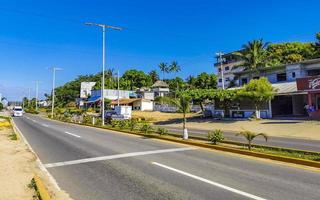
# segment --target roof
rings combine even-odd
[[[95,97],[90,97],[86,102],[86,103],[90,103],[98,101],[101,99],[100,96],[93,96]]]
[[[292,82],[288,82],[276,83],[272,84],[272,87],[274,87],[276,91],[276,95],[281,95],[298,94],[303,94],[307,93],[305,92],[298,91],[296,82],[294,81]],[[240,89],[243,87],[235,87],[233,88],[228,88],[231,90]]]
[[[152,88],[161,87],[167,88],[170,86],[168,84],[163,81],[159,80],[157,81],[151,86]]]

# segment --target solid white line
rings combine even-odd
[[[211,181],[195,175],[193,175],[189,173],[173,168],[156,162],[152,162],[152,164],[153,164],[178,173],[198,180],[215,186],[229,191],[246,197],[257,200],[267,200],[265,199],[251,194],[235,189],[228,186],[223,185],[219,183]]]
[[[36,120],[32,119],[33,122],[36,122]]]
[[[81,136],[71,133],[66,131],[65,133],[72,136],[79,138],[81,138]]]
[[[49,127],[49,125],[45,124],[40,124],[45,127]]]
[[[191,148],[189,147],[187,148],[177,148],[160,150],[156,150],[140,152],[135,152],[122,154],[118,154],[114,155],[106,156],[91,158],[82,159],[69,161],[53,163],[45,164],[44,166],[47,168],[58,167],[62,166],[78,164],[91,162],[107,160],[122,158],[132,157],[137,156],[147,155],[154,154],[166,153],[183,151],[192,150],[196,149],[195,148]]]

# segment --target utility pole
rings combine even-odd
[[[220,68],[221,72],[222,86],[223,91],[225,89],[224,74],[223,64],[223,60],[222,56],[225,55],[221,52],[217,52],[219,53],[215,53],[217,54],[215,55],[219,57]]]
[[[36,94],[35,105],[36,109],[35,107],[36,111],[38,111],[38,96],[39,82],[41,82],[37,80],[36,82],[35,80],[35,90]]]
[[[31,90],[32,89],[28,88],[28,107],[30,107],[30,102],[31,98],[30,100],[31,96]]]
[[[63,69],[59,68],[53,67],[52,70],[53,74],[52,85],[52,100],[51,105],[52,103],[51,114],[51,118],[53,118],[54,111],[55,95],[55,85],[56,71],[61,70]]]
[[[102,64],[102,79],[101,96],[101,103],[102,107],[101,111],[102,119],[102,126],[104,126],[105,122],[105,115],[104,110],[105,110],[104,106],[105,106],[104,100],[104,96],[105,78],[105,56],[106,52],[105,47],[106,49],[105,41],[105,37],[106,29],[111,29],[121,31],[122,29],[123,28],[112,26],[110,26],[105,24],[89,23],[85,23],[85,25],[92,26],[97,26],[102,28]]]
[[[121,105],[120,104],[120,93],[119,80],[119,71],[118,69],[117,76],[117,91],[118,89],[117,93],[118,95],[117,102],[117,106]]]

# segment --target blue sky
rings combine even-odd
[[[121,72],[133,68],[143,70],[147,72],[153,69],[158,69],[158,63],[176,60],[181,65],[182,71],[178,75],[184,78],[190,75],[196,75],[202,71],[213,72],[214,53],[218,51],[228,52],[240,48],[243,43],[256,38],[262,38],[266,41],[274,43],[288,41],[314,41],[315,33],[320,31],[320,17],[318,13],[320,6],[320,1],[312,0],[305,1],[291,0],[263,0],[259,1],[251,0],[164,0],[159,1],[137,0],[133,1],[83,0],[73,1],[69,0],[41,1],[36,0],[30,1],[0,0],[0,93],[12,100],[18,99],[28,95],[28,88],[34,88],[33,80],[41,80],[40,93],[50,92],[52,79],[49,67],[56,66],[65,69],[57,73],[57,84],[60,85],[75,78],[77,75],[95,73],[101,70],[101,32],[98,28],[85,26],[82,22],[91,21],[124,27],[123,32],[109,31],[107,35],[107,67],[117,69]]]

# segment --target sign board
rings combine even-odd
[[[96,82],[81,82],[80,94],[80,98],[88,98],[91,93],[92,88],[95,86]]]
[[[296,81],[297,85],[297,89],[300,90],[311,90],[309,91],[316,90],[320,90],[320,76],[316,76],[314,77],[298,78]]]

